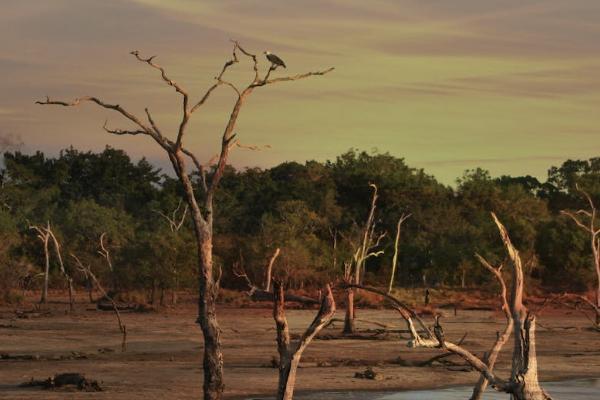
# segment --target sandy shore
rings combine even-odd
[[[120,338],[113,315],[108,312],[85,310],[85,305],[73,315],[64,314],[64,305],[53,305],[53,315],[27,319],[15,319],[11,310],[3,308],[0,323],[0,352],[11,356],[28,355],[38,358],[31,360],[0,360],[0,398],[7,399],[195,399],[201,398],[202,375],[201,364],[202,343],[199,329],[194,323],[195,310],[192,305],[178,309],[167,309],[160,312],[123,314],[129,331],[128,352],[120,353]],[[446,365],[435,364],[427,367],[406,367],[406,362],[425,360],[436,354],[439,350],[409,349],[398,334],[380,336],[370,332],[372,339],[338,339],[342,325],[338,324],[324,331],[327,340],[316,340],[306,351],[297,381],[297,393],[350,390],[385,391],[434,388],[456,385],[470,385],[478,379],[475,372],[450,371]],[[272,360],[276,355],[274,326],[270,309],[242,309],[220,308],[219,318],[222,326],[226,376],[226,399],[273,396],[277,382],[277,370],[271,367]],[[546,310],[539,316],[538,349],[541,380],[551,381],[598,376],[600,369],[600,334],[588,330],[589,322],[580,315],[566,310]],[[468,332],[464,345],[477,354],[487,351],[503,322],[500,314],[484,311],[459,311],[457,317],[451,313],[444,319],[446,336],[450,340],[457,340]],[[106,391],[97,393],[64,393],[17,387],[21,383],[32,378],[41,379],[62,372],[81,372],[101,382]],[[388,310],[359,310],[359,317],[404,328],[395,313]],[[289,310],[288,317],[293,333],[301,333],[314,316],[315,310]],[[381,380],[356,379],[354,374],[365,369],[368,364],[383,375]],[[501,356],[498,371],[506,374],[510,354],[508,350]],[[374,326],[358,324],[363,331]]]

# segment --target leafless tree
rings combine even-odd
[[[576,185],[577,190],[585,197],[589,205],[589,210],[585,210],[581,209],[575,212],[564,210],[560,212],[569,217],[582,229],[589,233],[590,237],[590,244],[592,252],[595,271],[597,276],[596,289],[596,295],[595,304],[591,303],[592,307],[596,314],[595,325],[598,330],[600,327],[600,224],[598,221],[597,209],[590,194],[579,187],[579,185]]]
[[[188,205],[186,204],[181,212],[182,201],[181,198],[177,206],[170,215],[166,214],[159,210],[155,212],[161,216],[168,222],[170,230],[173,232],[178,232],[182,227],[186,217],[188,210]]]
[[[292,400],[293,394],[296,379],[297,369],[304,351],[313,339],[330,321],[334,316],[336,308],[334,298],[330,287],[328,284],[325,289],[325,294],[322,299],[320,308],[315,318],[300,338],[295,341],[291,341],[288,323],[285,314],[285,299],[283,285],[278,281],[274,281],[274,301],[273,316],[276,324],[277,332],[277,345],[279,356],[279,378],[277,400]]]
[[[238,42],[234,40],[233,45],[232,58],[226,62],[210,87],[196,102],[191,102],[189,92],[180,84],[170,78],[164,68],[155,63],[156,56],[144,57],[137,51],[131,52],[135,59],[158,71],[163,81],[181,95],[181,119],[173,139],[164,133],[159,127],[148,108],[145,109],[146,121],[127,110],[119,104],[108,103],[98,97],[90,96],[81,97],[71,101],[60,101],[47,98],[36,103],[44,105],[76,106],[89,102],[119,114],[136,127],[131,129],[111,129],[104,125],[105,131],[116,135],[145,135],[154,140],[166,153],[183,187],[193,223],[196,239],[198,255],[198,280],[199,284],[198,321],[204,335],[204,353],[203,362],[204,376],[203,391],[205,400],[221,400],[224,388],[223,373],[223,360],[220,341],[220,333],[216,315],[216,301],[219,283],[213,271],[212,245],[213,239],[213,223],[214,209],[213,200],[226,166],[231,147],[238,143],[234,130],[242,107],[254,90],[273,84],[298,80],[331,72],[334,68],[284,77],[271,77],[278,67],[272,63],[265,73],[261,75],[257,56],[245,50]],[[221,137],[221,149],[217,158],[213,173],[208,178],[206,165],[202,164],[193,152],[183,144],[190,117],[206,103],[212,93],[221,86],[231,88],[235,95],[235,101]],[[252,61],[253,79],[242,89],[225,79],[225,74],[230,67],[238,62],[238,52]],[[196,192],[187,167],[189,158],[199,174],[201,190]]]
[[[512,243],[505,228],[493,213],[491,214],[499,230],[512,265],[510,296],[507,302],[514,336],[514,343],[512,361],[511,375],[509,379],[503,379],[496,374],[494,370],[491,355],[500,349],[508,337],[499,338],[494,345],[491,353],[487,360],[478,357],[462,346],[446,340],[438,320],[433,331],[428,329],[413,310],[395,297],[381,290],[360,285],[353,285],[381,295],[390,301],[406,322],[412,338],[408,343],[409,347],[438,348],[446,350],[461,357],[483,376],[493,388],[499,391],[508,393],[516,400],[551,400],[549,396],[540,386],[538,376],[535,333],[536,320],[523,303],[523,267],[519,253]],[[494,271],[501,272],[488,265],[486,261],[483,266],[490,267],[498,279],[502,279]],[[480,381],[474,391],[473,397],[482,389]],[[415,326],[415,320],[421,326],[419,331]]]
[[[38,239],[42,242],[44,253],[44,257],[45,261],[43,273],[44,279],[40,301],[41,305],[47,303],[48,295],[49,276],[50,264],[50,257],[49,246],[50,234],[44,227],[40,227],[35,225],[30,225],[29,228],[37,233]]]
[[[403,213],[400,217],[397,224],[397,228],[395,240],[394,245],[394,253],[392,261],[392,268],[390,276],[390,280],[388,290],[388,292],[391,292],[393,288],[393,284],[395,279],[396,270],[399,251],[399,244],[402,224],[413,214],[405,214]]]
[[[48,295],[49,272],[50,266],[50,241],[52,241],[53,247],[58,261],[61,272],[67,282],[69,299],[69,307],[70,311],[74,311],[74,298],[73,281],[64,264],[62,257],[60,244],[53,231],[50,222],[48,221],[45,226],[30,225],[30,229],[35,231],[43,245],[45,261],[44,274],[44,281],[40,303],[46,303]]]
[[[127,348],[127,327],[122,321],[118,306],[114,300],[105,290],[91,269],[90,265],[84,265],[81,261],[75,254],[71,253],[70,255],[74,260],[79,270],[86,278],[91,280],[97,288],[100,293],[102,294],[102,298],[107,300],[110,302],[114,312],[117,319],[119,330],[122,334],[121,349],[122,352],[125,352]]]
[[[344,281],[347,283],[362,284],[365,270],[365,264],[367,260],[372,257],[378,257],[384,253],[380,250],[376,250],[379,246],[381,241],[386,234],[376,234],[375,212],[378,195],[378,190],[376,184],[370,184],[373,191],[368,217],[361,234],[361,240],[357,243],[348,238],[348,240],[353,248],[353,255],[351,260],[344,263]],[[353,334],[355,330],[355,308],[354,301],[356,289],[350,286],[346,290],[346,310],[343,334]]]

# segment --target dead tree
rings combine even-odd
[[[506,325],[504,330],[502,333],[498,332],[496,334],[496,340],[486,357],[485,361],[489,369],[493,370],[498,357],[501,350],[510,337],[514,325],[507,296],[507,287],[501,271],[502,269],[502,265],[496,268],[487,262],[483,257],[476,253],[477,258],[483,266],[491,272],[499,283],[501,291],[502,308],[506,321]],[[470,400],[480,400],[482,397],[489,383],[488,379],[482,374],[474,388]]]
[[[590,243],[597,280],[596,285],[595,304],[593,308],[596,314],[595,325],[596,329],[600,329],[600,227],[598,223],[598,218],[597,209],[589,193],[588,193],[576,185],[577,190],[585,197],[589,205],[589,211],[581,209],[575,212],[564,210],[560,212],[569,217],[582,229],[589,233],[590,237]]]
[[[314,337],[327,325],[334,316],[336,308],[334,298],[330,286],[326,285],[325,294],[321,302],[320,308],[314,320],[300,338],[297,341],[291,342],[288,324],[285,314],[285,299],[283,285],[277,281],[273,281],[274,293],[274,299],[273,316],[276,324],[277,332],[277,345],[279,356],[279,379],[277,396],[277,400],[291,400],[293,395],[297,371],[298,366],[303,353]]]
[[[600,331],[600,326],[598,323],[598,316],[600,313],[600,308],[592,301],[587,297],[583,295],[571,293],[563,293],[550,300],[553,302],[579,311],[592,323],[595,330]],[[590,317],[588,313],[583,309],[586,308],[590,310],[594,313],[594,317]]]
[[[402,224],[413,214],[402,214],[399,219],[397,224],[397,228],[395,240],[394,245],[394,253],[392,261],[392,268],[390,276],[390,280],[388,289],[388,293],[392,291],[394,282],[397,265],[398,256],[399,252],[399,244]]]
[[[213,256],[212,252],[214,207],[213,200],[226,166],[231,147],[237,143],[235,128],[242,107],[254,90],[278,83],[294,81],[331,72],[334,68],[284,77],[274,77],[270,76],[278,69],[273,63],[262,76],[259,69],[258,57],[242,48],[235,40],[233,44],[232,58],[226,62],[210,87],[196,102],[191,102],[188,91],[180,84],[170,78],[164,68],[155,63],[155,56],[145,58],[137,51],[131,52],[135,59],[158,71],[163,81],[182,96],[181,119],[173,139],[166,135],[156,122],[147,107],[145,111],[146,121],[127,110],[119,104],[108,103],[97,97],[91,96],[81,97],[71,101],[59,101],[48,98],[36,103],[44,105],[77,106],[83,103],[90,102],[119,114],[136,127],[127,129],[111,129],[104,125],[105,132],[117,135],[145,135],[154,140],[167,154],[184,190],[184,195],[189,207],[196,238],[198,257],[198,274],[199,292],[197,321],[201,328],[204,339],[204,349],[203,364],[204,376],[203,391],[205,400],[221,400],[224,388],[223,375],[223,360],[220,341],[220,333],[216,315],[216,301],[219,285],[213,270]],[[183,142],[191,116],[206,103],[212,93],[221,86],[227,86],[235,93],[235,101],[221,137],[221,148],[212,174],[207,178],[206,167]],[[223,78],[230,67],[238,62],[238,51],[252,61],[253,79],[242,89]],[[193,163],[200,177],[200,190],[196,190],[187,169],[188,159]]]
[[[270,259],[266,269],[265,276],[265,291],[269,292],[270,290],[271,281],[272,273],[273,266],[276,260],[280,253],[280,248],[276,248],[275,252],[274,253]]]
[[[59,262],[60,269],[67,282],[68,287],[69,303],[69,308],[71,312],[74,310],[74,298],[73,279],[67,271],[64,264],[62,257],[60,244],[51,228],[49,221],[46,228],[46,229],[52,239],[57,258]]]
[[[46,225],[42,227],[34,225],[30,225],[30,229],[34,230],[43,245],[45,261],[44,274],[44,281],[40,303],[47,303],[50,262],[50,248],[49,250],[50,241],[52,241],[55,253],[59,263],[60,270],[66,281],[68,286],[69,304],[69,310],[74,311],[74,294],[72,278],[65,268],[63,261],[59,242],[51,228],[49,220]]]
[[[493,368],[489,366],[490,359],[485,360],[478,357],[460,345],[448,341],[442,336],[432,333],[417,316],[413,310],[391,295],[378,289],[357,285],[355,286],[381,295],[391,302],[406,322],[412,338],[407,345],[412,348],[422,347],[444,349],[461,357],[484,377],[495,390],[510,394],[514,400],[551,400],[548,394],[541,388],[538,378],[535,333],[535,316],[531,315],[523,303],[523,268],[519,253],[513,245],[505,228],[493,213],[491,214],[499,230],[513,267],[510,294],[508,301],[508,306],[513,324],[514,343],[512,361],[511,375],[509,379],[503,379],[496,374]],[[502,348],[502,344],[496,343],[492,349]],[[415,319],[421,326],[421,332],[415,326]]]
[[[254,301],[273,301],[275,294],[273,291],[267,291],[256,286],[252,281],[246,272],[241,262],[233,265],[233,274],[238,278],[244,279],[248,287],[247,295]],[[303,296],[286,293],[285,296],[285,301],[298,303],[309,306],[320,304],[320,301],[306,296]]]
[[[121,347],[121,351],[125,352],[127,348],[127,327],[122,321],[118,306],[114,300],[105,290],[95,275],[92,271],[90,265],[84,265],[81,261],[75,254],[71,253],[71,257],[73,258],[77,265],[80,272],[84,274],[85,277],[90,279],[94,283],[96,287],[103,297],[101,297],[109,301],[112,306],[114,312],[117,319],[119,330],[122,336]]]
[[[376,251],[376,249],[385,235],[383,234],[377,235],[375,232],[375,212],[378,195],[378,190],[376,184],[369,184],[373,189],[373,193],[369,213],[365,225],[361,234],[361,239],[359,243],[350,243],[353,247],[354,252],[351,260],[344,264],[344,281],[349,284],[362,284],[365,270],[365,264],[367,259],[371,257],[377,257],[383,254],[383,251]],[[346,287],[346,310],[343,334],[353,334],[355,331],[355,308],[354,301],[356,289],[350,286]]]
[[[39,226],[30,225],[30,229],[36,231],[38,239],[42,242],[43,245],[45,261],[43,273],[44,279],[40,301],[41,305],[47,303],[48,293],[49,278],[50,260],[49,245],[50,235],[48,231],[43,228],[37,227]]]
[[[188,205],[186,204],[183,210],[180,215],[179,215],[182,204],[181,198],[177,206],[170,215],[166,214],[159,210],[155,212],[163,217],[168,223],[169,227],[172,232],[178,232],[182,227],[186,217],[188,210]]]
[[[187,214],[188,210],[188,206],[186,203],[181,213],[180,211],[182,204],[181,198],[177,206],[170,215],[166,214],[161,211],[155,211],[166,220],[172,233],[178,234],[185,221]],[[172,305],[177,305],[177,293],[179,289],[179,272],[177,266],[177,262],[175,262],[173,266],[174,283],[174,287],[172,291],[171,301]],[[161,288],[161,298],[160,302],[161,306],[164,305],[164,288]]]

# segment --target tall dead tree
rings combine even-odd
[[[595,324],[598,330],[600,327],[600,224],[596,207],[589,193],[585,191],[576,185],[577,190],[585,197],[589,205],[589,210],[585,210],[581,209],[575,212],[564,210],[560,212],[569,217],[582,229],[589,233],[590,237],[590,243],[597,280],[596,284],[595,305],[592,305],[596,315]]]
[[[524,287],[522,262],[519,253],[512,243],[505,228],[493,213],[491,214],[499,230],[512,265],[510,296],[508,300],[508,308],[513,322],[512,327],[514,339],[511,374],[510,379],[501,379],[494,370],[491,358],[481,359],[460,345],[447,341],[442,333],[438,322],[433,332],[427,328],[414,311],[404,303],[384,291],[373,288],[357,285],[356,287],[379,294],[390,301],[406,322],[412,338],[408,343],[409,347],[437,348],[446,350],[461,357],[483,376],[493,388],[498,391],[510,394],[513,400],[551,400],[550,396],[540,387],[538,376],[535,331],[535,316],[531,315],[523,303],[523,291]],[[495,343],[492,351],[498,351],[509,337],[501,339]],[[419,331],[415,326],[414,320],[420,325]]]
[[[213,271],[213,256],[212,251],[213,235],[214,197],[227,163],[231,147],[237,143],[236,135],[234,131],[241,109],[254,90],[273,84],[298,80],[331,72],[334,68],[290,76],[276,78],[271,76],[277,69],[277,65],[271,64],[264,74],[260,73],[257,55],[248,52],[234,40],[233,45],[232,58],[226,62],[210,87],[197,101],[191,102],[187,89],[169,77],[165,69],[154,62],[155,56],[145,58],[137,51],[131,52],[135,59],[158,71],[163,81],[181,96],[181,118],[173,139],[166,134],[159,127],[148,108],[144,109],[147,122],[118,104],[108,103],[97,97],[91,96],[80,97],[72,101],[59,101],[48,98],[36,103],[44,105],[57,105],[71,107],[90,102],[119,114],[135,126],[131,129],[111,129],[104,125],[104,131],[117,135],[144,135],[149,137],[166,152],[184,190],[184,195],[189,207],[197,243],[199,296],[197,321],[201,328],[204,339],[204,351],[203,362],[204,376],[203,391],[205,400],[221,400],[224,388],[223,373],[223,360],[220,341],[220,333],[216,315],[216,301],[219,283]],[[205,105],[211,94],[221,86],[229,87],[235,93],[235,101],[221,137],[221,148],[212,174],[207,178],[206,167],[184,143],[184,139],[190,119],[195,112]],[[238,51],[252,61],[253,79],[242,89],[223,78],[230,67],[239,62]],[[200,176],[200,189],[196,191],[187,167],[189,158]]]
[[[53,246],[59,265],[61,273],[65,278],[68,287],[69,303],[69,310],[74,311],[74,296],[73,281],[64,264],[62,257],[60,244],[53,231],[49,220],[45,226],[30,225],[30,229],[34,230],[43,245],[45,261],[44,273],[44,281],[40,303],[47,303],[49,278],[50,260],[50,241],[52,241]]]
[[[347,261],[344,265],[344,281],[349,284],[362,284],[365,270],[365,264],[368,258],[382,255],[383,251],[375,251],[385,234],[376,235],[375,230],[375,213],[378,194],[378,190],[376,184],[370,184],[373,190],[369,212],[367,219],[361,234],[361,240],[357,243],[350,243],[353,247],[353,255],[351,260]],[[355,306],[354,302],[356,290],[355,288],[348,286],[346,290],[346,309],[343,332],[345,334],[353,334],[355,331]]]
[[[390,276],[390,280],[388,288],[388,292],[391,292],[393,288],[393,283],[394,283],[397,265],[399,250],[399,246],[401,230],[402,224],[413,214],[402,214],[399,219],[397,225],[396,235],[394,245],[394,253],[392,261],[392,267]]]
[[[47,303],[48,293],[49,279],[50,261],[49,244],[50,236],[49,232],[42,227],[31,225],[29,228],[37,233],[38,239],[42,242],[44,253],[44,260],[45,260],[43,273],[44,279],[40,301],[41,305]]]
[[[293,395],[297,371],[303,352],[313,339],[330,321],[334,316],[336,308],[334,298],[330,286],[326,285],[325,294],[322,299],[320,308],[315,318],[300,338],[291,342],[288,323],[285,314],[285,299],[283,285],[278,281],[273,281],[274,297],[274,301],[273,316],[276,324],[277,334],[277,345],[279,356],[279,379],[277,396],[277,400],[291,400]]]

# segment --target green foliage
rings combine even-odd
[[[214,259],[223,274],[222,285],[231,288],[245,285],[231,273],[234,263],[241,263],[257,285],[263,283],[265,266],[277,246],[282,250],[273,272],[296,288],[337,279],[353,252],[352,243],[359,241],[371,197],[370,183],[377,184],[379,196],[375,215],[376,231],[387,233],[377,249],[385,254],[368,259],[365,278],[373,283],[386,283],[392,260],[396,224],[401,214],[413,214],[402,226],[396,286],[481,285],[491,279],[474,258],[476,251],[495,263],[503,262],[505,254],[489,212],[495,211],[506,225],[526,261],[528,275],[542,284],[556,289],[585,288],[591,281],[591,254],[585,233],[558,213],[563,209],[576,209],[588,206],[575,184],[589,191],[600,205],[600,158],[568,161],[550,169],[546,183],[530,176],[493,178],[483,169],[467,170],[454,188],[441,184],[421,169],[412,168],[392,154],[350,150],[330,162],[286,162],[268,169],[237,170],[227,167],[215,201]],[[16,288],[24,277],[38,274],[43,260],[42,250],[29,225],[51,223],[61,243],[69,271],[77,271],[69,253],[76,254],[85,265],[90,265],[108,288],[122,290],[146,290],[194,287],[197,262],[193,228],[188,214],[179,229],[173,229],[165,216],[180,218],[185,209],[180,183],[144,161],[133,162],[125,152],[108,147],[98,154],[69,148],[52,158],[40,152],[30,155],[17,152],[5,153],[0,178],[0,288]],[[114,267],[113,272],[98,251],[102,233]],[[83,275],[75,274],[77,284],[85,284]]]

